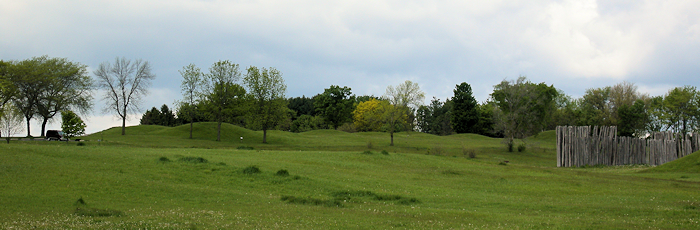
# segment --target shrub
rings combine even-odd
[[[77,146],[84,146],[87,145],[83,142],[79,142],[78,141]]]
[[[445,153],[444,149],[440,146],[434,146],[433,148],[429,149],[429,154],[436,155],[443,155]]]
[[[284,169],[280,169],[282,170],[278,170],[275,175],[278,176],[289,176],[289,174],[288,170]]]
[[[526,150],[526,146],[525,143],[520,143],[522,144],[519,144],[517,148],[518,152],[524,152]]]
[[[281,199],[283,201],[294,204],[302,204],[315,205],[331,207],[343,207],[343,205],[341,201],[337,200],[325,200],[313,198],[300,198],[292,196],[282,196]]]
[[[86,203],[82,197],[80,197],[76,202],[75,204],[78,205],[86,205]]]
[[[382,149],[381,154],[385,155],[389,155],[389,152],[385,150],[383,150]]]
[[[261,171],[258,167],[253,165],[254,166],[249,166],[243,169],[243,173],[246,174],[257,174],[261,172]]]
[[[354,124],[350,122],[349,122],[337,127],[337,130],[346,132],[351,133],[357,132]]]
[[[467,149],[463,147],[462,151],[464,155],[468,156],[468,158],[476,158],[476,151],[473,149]]]
[[[180,161],[192,163],[207,163],[208,161],[207,159],[200,157],[184,157],[179,159],[181,160]]]
[[[160,157],[159,160],[161,162],[170,162],[171,160],[169,158],[165,157]]]
[[[254,150],[254,148],[249,146],[238,146],[237,149],[242,150]]]

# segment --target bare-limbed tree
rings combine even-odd
[[[106,62],[100,64],[94,72],[97,78],[97,87],[105,91],[103,99],[108,103],[103,112],[108,113],[115,113],[118,117],[122,119],[122,135],[125,135],[125,123],[128,116],[129,112],[137,112],[142,98],[148,94],[148,90],[151,82],[156,76],[151,73],[151,68],[149,62],[140,60],[131,61],[124,58],[116,58],[114,64]]]

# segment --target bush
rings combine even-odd
[[[469,158],[476,158],[476,151],[473,149],[468,149],[463,147],[462,150],[463,154]]]
[[[180,161],[192,163],[207,163],[208,161],[207,159],[200,157],[184,157],[179,159]]]
[[[249,146],[238,146],[237,149],[242,150],[254,150],[254,148]]]
[[[525,143],[520,143],[522,144],[519,144],[517,148],[518,152],[524,152],[526,150],[526,146]]]
[[[253,165],[254,166],[249,166],[243,169],[243,173],[246,174],[252,175],[253,174],[257,174],[261,172],[261,171],[258,167]]]
[[[160,157],[159,160],[161,162],[170,162],[171,160],[169,158],[165,157]]]
[[[278,170],[275,175],[278,176],[289,176],[289,174],[288,170],[284,169],[280,169],[282,170]]]
[[[84,146],[87,145],[83,142],[79,142],[78,141],[77,146]]]
[[[346,132],[351,133],[357,132],[354,124],[350,122],[348,122],[338,127],[337,130]]]
[[[385,155],[389,155],[389,152],[385,150],[383,150],[382,149],[381,154]]]

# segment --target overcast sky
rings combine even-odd
[[[171,107],[181,98],[179,69],[193,62],[205,71],[217,60],[229,60],[242,66],[274,67],[281,71],[288,86],[287,97],[316,95],[331,85],[349,86],[356,95],[382,95],[388,85],[396,85],[406,80],[417,82],[426,94],[426,103],[434,96],[443,100],[452,96],[455,85],[464,82],[471,84],[477,101],[484,102],[499,81],[525,76],[533,82],[551,84],[577,99],[589,88],[609,86],[626,80],[636,84],[640,90],[653,96],[665,94],[671,88],[685,85],[700,86],[700,0],[645,1],[636,0],[576,1],[525,0],[521,1],[446,0],[442,1],[394,1],[372,0],[334,1],[170,0],[74,1],[0,0],[0,60],[20,60],[38,56],[62,57],[90,66],[90,74],[101,62],[113,62],[116,57],[149,61],[157,77],[141,111],[166,104]],[[88,134],[121,124],[113,115],[101,113],[104,102],[96,100],[94,113],[86,117]],[[132,117],[128,124],[138,124],[139,114]],[[56,121],[48,127],[60,129],[60,121]]]

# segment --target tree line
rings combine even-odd
[[[416,83],[409,81],[387,87],[383,96],[355,95],[349,87],[332,85],[317,95],[286,98],[286,85],[280,71],[274,68],[261,68],[250,66],[242,71],[238,64],[225,60],[211,64],[206,73],[192,63],[179,71],[182,78],[181,89],[183,97],[173,110],[164,105],[159,109],[154,107],[143,114],[140,123],[171,126],[190,124],[190,138],[193,138],[193,122],[217,122],[217,141],[221,141],[221,123],[228,123],[263,132],[263,142],[267,142],[267,130],[280,130],[300,132],[318,129],[334,129],[350,132],[388,132],[393,146],[394,133],[404,131],[416,131],[439,135],[449,135],[459,133],[474,133],[494,137],[501,137],[511,145],[515,139],[521,139],[560,125],[589,125],[618,126],[618,135],[642,137],[653,132],[671,130],[682,134],[700,129],[699,94],[694,86],[675,87],[664,95],[652,96],[640,93],[634,83],[624,82],[611,86],[588,89],[582,97],[574,99],[552,85],[531,82],[525,77],[502,81],[494,87],[487,100],[479,102],[474,98],[470,84],[465,82],[455,85],[452,97],[443,100],[433,97],[429,104],[424,105],[425,94]],[[155,78],[147,61],[116,58],[113,63],[103,62],[94,72],[95,80],[87,73],[86,66],[66,59],[43,56],[20,61],[0,61],[0,89],[3,124],[9,114],[26,122],[27,136],[31,136],[29,128],[31,119],[39,119],[42,123],[42,137],[46,124],[62,111],[76,111],[80,114],[85,114],[92,109],[92,91],[99,88],[103,93],[102,98],[106,105],[104,112],[113,114],[122,119],[122,134],[125,134],[125,121],[129,114],[139,113],[142,100],[148,93],[151,81]]]

